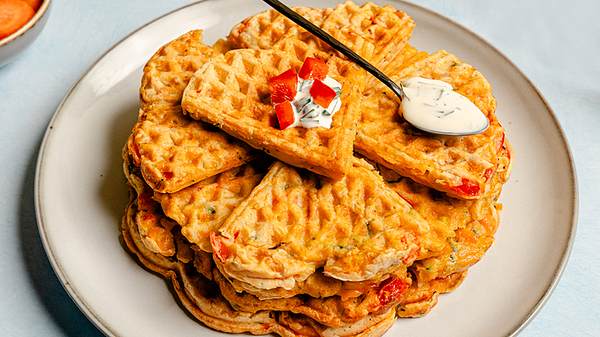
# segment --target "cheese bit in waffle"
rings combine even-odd
[[[165,214],[170,218],[176,221],[181,227],[181,232],[188,241],[207,252],[212,252],[209,239],[210,233],[217,230],[234,209],[249,195],[252,190],[260,181],[264,174],[264,169],[251,164],[247,164],[206,179],[175,193],[155,193],[153,198],[160,203]]]
[[[183,90],[196,70],[209,59],[220,53],[212,48],[203,44],[201,31],[191,31],[165,45],[149,60],[144,69],[140,91],[142,107],[128,143],[128,147],[135,165],[140,167],[145,180],[153,189],[162,192],[174,192],[201,180],[241,165],[251,159],[250,148],[206,124],[202,124],[183,115],[180,106]],[[225,41],[219,41],[216,50],[228,50],[228,45]]]
[[[430,228],[420,215],[394,191],[388,188],[384,181],[365,161],[355,159],[352,168],[343,179],[335,181],[319,177],[304,171],[299,171],[282,163],[275,163],[267,175],[251,194],[231,215],[216,234],[211,237],[215,261],[225,275],[263,289],[283,288],[292,289],[297,281],[302,281],[321,267],[325,275],[345,281],[359,281],[371,279],[405,268],[429,248],[426,236]]]
[[[361,98],[360,93],[365,73],[354,65],[337,58],[322,54],[302,42],[293,39],[286,41],[285,51],[257,50],[243,49],[231,51],[208,62],[195,74],[185,91],[182,106],[190,116],[217,126],[227,133],[244,141],[255,148],[260,149],[285,162],[333,178],[341,178],[350,167],[356,120],[358,116]],[[274,123],[275,113],[269,98],[270,94],[268,80],[290,69],[298,70],[305,58],[310,56],[314,56],[326,61],[329,67],[329,75],[342,84],[341,100],[342,104],[341,109],[333,116],[331,128],[291,128],[284,130],[279,130]]]
[[[361,117],[359,121],[355,149],[366,157],[420,183],[444,192],[452,196],[465,199],[475,199],[485,195],[489,187],[489,179],[497,166],[498,153],[504,142],[504,131],[494,115],[495,103],[490,84],[475,68],[462,62],[456,57],[444,51],[439,51],[426,58],[418,57],[411,59],[415,62],[403,69],[394,79],[397,83],[411,77],[418,76],[445,81],[453,86],[456,91],[470,99],[486,116],[490,122],[490,126],[483,134],[461,137],[436,136],[416,130],[404,120],[399,112],[399,102],[395,95],[381,85],[378,90],[372,90],[364,98]]]

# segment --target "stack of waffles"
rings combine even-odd
[[[510,169],[510,148],[496,116],[491,87],[481,73],[445,50],[429,54],[408,45],[415,24],[407,14],[392,7],[348,2],[331,9],[299,8],[295,10],[339,39],[397,81],[416,76],[446,81],[476,104],[491,122],[484,134],[464,137],[435,136],[415,130],[403,120],[398,98],[361,69],[276,12],[270,10],[251,17],[234,27],[228,37],[210,46],[202,42],[202,31],[191,31],[160,48],[145,66],[140,91],[140,112],[123,152],[124,170],[132,193],[121,227],[124,245],[145,267],[169,280],[181,305],[206,326],[225,332],[298,336],[381,336],[399,317],[422,317],[437,303],[438,295],[451,291],[463,281],[469,267],[476,263],[491,245],[498,223],[498,198]],[[334,115],[332,128],[293,128],[279,131],[274,125],[267,80],[290,68],[298,69],[306,57],[316,57],[328,63],[331,76],[343,85],[341,110]]]

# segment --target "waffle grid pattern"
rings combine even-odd
[[[196,30],[185,34],[164,46],[149,60],[144,69],[140,91],[141,108],[137,122],[133,129],[128,146],[135,165],[140,166],[145,179],[152,188],[161,192],[174,192],[199,181],[243,164],[252,158],[249,148],[230,137],[206,125],[193,120],[183,115],[180,105],[183,92],[193,74],[203,64],[218,53],[210,47],[202,44],[202,32]]]
[[[364,98],[361,118],[359,122],[355,148],[366,157],[420,183],[460,198],[480,198],[489,188],[489,181],[485,171],[495,169],[504,133],[494,114],[495,100],[491,93],[491,86],[480,73],[454,56],[444,51],[439,51],[427,57],[419,56],[410,58],[415,62],[402,70],[394,80],[399,81],[408,77],[417,76],[442,80],[452,84],[455,90],[472,100],[490,119],[491,125],[483,134],[467,137],[449,137],[428,135],[415,129],[403,120],[399,112],[399,103],[396,97],[389,91],[380,86],[380,90],[373,90]],[[477,184],[481,192],[473,196],[460,194],[455,188],[461,185],[465,180]]]
[[[291,39],[280,45],[278,50],[253,50],[247,49],[233,50],[209,62],[195,74],[185,91],[182,106],[191,117],[217,126],[226,132],[246,142],[255,148],[260,149],[281,160],[296,166],[305,168],[326,176],[341,178],[350,165],[355,131],[355,122],[358,117],[359,105],[345,105],[334,115],[331,129],[315,128],[295,128],[280,130],[274,127],[272,108],[269,99],[268,78],[275,76],[291,68],[298,69],[306,56],[318,56],[327,60],[330,68],[330,76],[339,80],[347,89],[342,92],[342,101],[351,101],[360,102],[360,79],[363,72],[343,61],[320,53],[310,46],[298,40]]]

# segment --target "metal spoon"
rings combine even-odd
[[[364,69],[384,84],[396,94],[401,101],[405,96],[402,86],[397,84],[377,68],[335,38],[294,11],[286,5],[277,0],[262,0],[266,3],[298,25],[319,38],[333,48]],[[424,125],[419,125],[418,121],[414,121],[406,120],[413,126],[423,131],[434,134],[452,136],[463,136],[477,134],[481,133],[487,129],[489,122],[481,130],[477,130],[473,132],[451,132],[439,129],[433,130]]]

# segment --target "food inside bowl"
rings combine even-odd
[[[35,14],[41,5],[42,0],[0,0],[0,40],[12,34],[17,31],[29,21]]]

